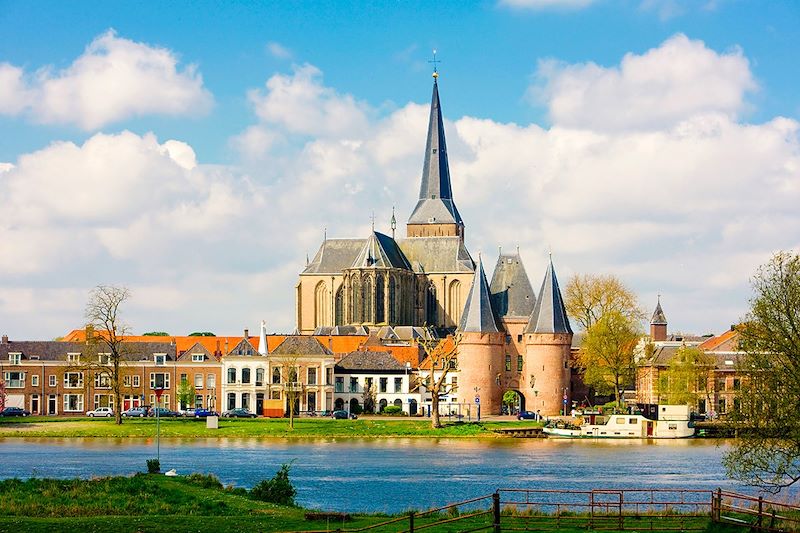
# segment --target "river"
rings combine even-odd
[[[726,479],[720,460],[726,445],[709,439],[656,440],[467,439],[351,439],[305,440],[265,439],[161,440],[161,470],[174,468],[183,475],[192,472],[215,473],[223,483],[251,488],[259,480],[272,477],[282,463],[293,462],[290,477],[298,490],[298,503],[306,507],[353,512],[399,512],[410,508],[423,509],[494,492],[498,488],[573,489],[626,488],[683,488],[714,489],[720,486],[730,490],[752,492]],[[16,438],[0,440],[0,478],[54,477],[59,478],[125,475],[145,470],[145,460],[156,456],[155,441],[141,439],[81,439]]]

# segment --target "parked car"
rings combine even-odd
[[[99,408],[89,411],[85,414],[89,417],[110,417],[114,416],[113,408],[109,407],[99,407]]]
[[[180,416],[177,412],[166,408],[156,407],[150,410],[148,416],[153,417],[159,416],[159,418],[170,417],[174,418]]]
[[[533,420],[537,420],[539,419],[539,415],[535,412],[529,411],[520,411],[517,416],[518,420],[528,419]]]
[[[131,417],[144,417],[148,416],[148,409],[145,407],[136,407],[127,410],[123,412],[121,416],[126,418]]]
[[[247,409],[241,408],[234,408],[226,411],[222,413],[222,416],[228,418],[256,418],[257,416],[256,414],[252,413]]]
[[[28,411],[18,407],[7,407],[0,411],[0,416],[7,417],[26,417],[31,415],[30,411]]]
[[[196,418],[205,418],[209,416],[219,416],[219,414],[215,411],[202,408],[196,408],[192,416]]]
[[[332,412],[331,417],[335,419],[348,419],[349,417],[347,411],[341,410],[337,410]]]
[[[195,408],[188,407],[190,408],[180,409],[177,411],[180,416],[190,417],[194,417]]]

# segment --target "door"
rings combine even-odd
[[[652,421],[648,421],[647,424],[647,435],[648,437],[652,437],[653,435],[653,423]]]
[[[256,393],[256,398],[255,413],[260,414],[258,415],[263,415],[263,411],[264,395],[263,393]]]
[[[47,414],[49,415],[53,415],[57,414],[57,399],[55,395],[49,395],[48,400],[48,407]]]
[[[30,410],[32,414],[40,414],[39,411],[39,396],[37,395],[33,395],[31,399],[31,408]]]

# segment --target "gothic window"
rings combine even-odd
[[[394,324],[398,322],[396,314],[396,287],[397,281],[394,276],[389,276],[389,287],[388,302],[389,314],[388,321],[390,324]]]
[[[320,281],[316,286],[315,291],[315,327],[328,325],[326,323],[326,318],[328,306],[328,291],[324,281]]]
[[[438,304],[436,296],[436,289],[433,283],[429,283],[426,293],[426,321],[427,325],[432,326],[438,325]]]
[[[344,308],[343,289],[343,285],[339,287],[336,293],[335,302],[335,321],[334,325],[344,325],[344,318],[343,314]]]
[[[381,323],[385,321],[385,278],[383,275],[379,275],[376,279],[376,285],[375,292],[376,296],[375,301],[375,323]]]
[[[370,278],[365,276],[365,279],[363,280],[362,293],[363,322],[373,322],[373,311],[372,307],[373,299],[372,282]]]
[[[460,322],[461,314],[463,310],[463,304],[461,298],[461,284],[459,280],[454,280],[449,284],[448,303],[448,314],[455,325]]]
[[[363,322],[363,297],[360,277],[357,276],[353,276],[351,306],[351,311],[352,323],[359,323]]]

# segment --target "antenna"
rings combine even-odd
[[[433,51],[433,59],[428,61],[429,63],[433,64],[434,70],[433,75],[434,79],[438,78],[438,71],[437,64],[441,62],[441,61],[436,59],[437,50],[435,48]]]

